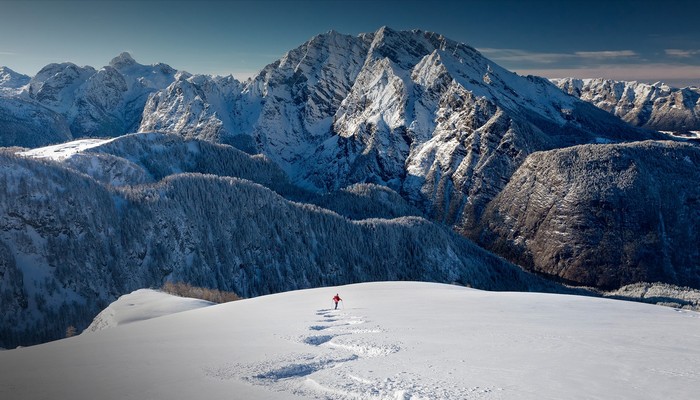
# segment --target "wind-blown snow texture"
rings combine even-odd
[[[697,345],[700,317],[698,313],[636,303],[572,296],[519,293],[491,293],[456,286],[392,281],[299,291],[234,302],[133,323],[35,347],[0,352],[0,397],[10,399],[172,399],[178,398],[289,399],[483,399],[520,400],[549,399],[692,400],[700,390],[700,351]],[[330,298],[337,292],[344,300],[344,307],[334,312]]]
[[[136,134],[93,147],[60,162],[0,153],[0,250],[3,254],[2,320],[1,343],[8,346],[60,337],[69,324],[83,330],[91,318],[119,295],[144,287],[160,286],[166,278],[234,292],[246,297],[295,289],[372,280],[419,280],[460,283],[486,289],[517,290],[559,290],[556,286],[528,274],[440,226],[419,217],[353,220],[316,206],[289,201],[278,194],[292,192],[278,169],[262,156],[250,156],[231,147],[159,134]],[[344,201],[323,200],[342,212]],[[354,217],[363,210],[350,208]]]

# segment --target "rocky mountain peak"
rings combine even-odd
[[[109,64],[111,66],[118,69],[131,66],[138,64],[128,52],[123,52],[112,59]]]
[[[14,89],[25,85],[30,81],[30,77],[26,75],[18,73],[9,68],[4,66],[0,66],[0,88],[10,88]]]

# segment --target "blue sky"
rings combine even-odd
[[[40,1],[0,0],[0,64],[31,76],[47,63],[69,61],[82,65],[102,66],[122,51],[129,51],[137,61],[146,64],[161,62],[193,73],[232,74],[240,78],[251,75],[315,35],[332,29],[348,34],[374,31],[384,25],[397,29],[419,29],[437,32],[475,47],[498,64],[520,73],[556,77],[570,76],[665,82],[677,85],[700,84],[700,0],[637,1],[625,0],[549,0],[401,1],[397,0],[253,1]]]

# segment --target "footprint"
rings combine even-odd
[[[291,364],[263,373],[254,376],[255,379],[278,381],[279,380],[297,377],[303,377],[311,374],[323,368],[318,364]]]
[[[315,346],[318,346],[324,343],[328,342],[336,336],[330,335],[323,335],[321,336],[312,336],[308,337],[303,340],[303,343]]]
[[[316,326],[311,326],[310,325],[309,330],[318,331],[324,330],[330,328],[330,326],[318,325],[314,325]]]
[[[337,365],[346,362],[355,360],[358,358],[355,354],[351,356],[342,358],[330,358],[324,357],[309,359],[302,359],[301,362],[293,362],[289,364],[280,366],[276,366],[270,369],[252,376],[253,379],[277,382],[277,381],[295,378],[305,377],[321,370],[335,367]]]

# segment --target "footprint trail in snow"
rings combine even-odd
[[[237,363],[208,373],[221,379],[236,378],[280,392],[289,392],[302,397],[317,399],[467,399],[500,398],[498,389],[460,386],[456,381],[444,381],[433,378],[427,378],[408,371],[391,357],[402,351],[401,343],[397,343],[393,334],[365,317],[356,315],[350,310],[318,309],[308,329],[295,337],[285,338],[307,348],[308,352],[289,353],[272,358],[260,363],[243,365]]]

